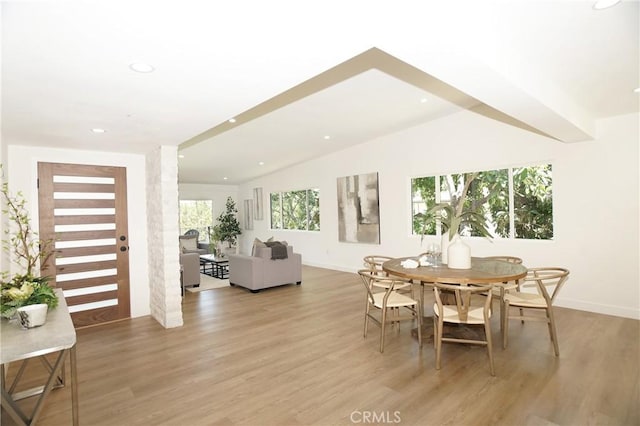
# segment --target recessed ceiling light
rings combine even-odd
[[[155,69],[153,66],[145,63],[131,63],[129,66],[130,69],[136,72],[141,73],[150,73],[154,71]]]
[[[265,163],[262,161],[261,160],[258,164],[258,165],[263,166]]]
[[[421,98],[420,101],[421,103],[425,103],[429,100],[426,98]]]
[[[237,122],[236,121],[236,119],[234,118],[232,118],[228,120],[228,122],[233,123]]]
[[[329,140],[331,137],[332,136],[326,135],[324,137],[325,140]]]
[[[613,6],[619,3],[622,0],[596,0],[593,5],[593,9],[598,10],[602,10]]]
[[[99,128],[94,128],[90,130],[94,133],[105,133],[106,131],[105,129]]]
[[[635,89],[634,90],[635,93],[640,93],[640,87],[639,87]]]
[[[179,153],[178,158],[184,158],[185,157],[184,154],[180,154]]]
[[[228,180],[228,177],[224,176],[226,177],[223,177],[223,180]]]

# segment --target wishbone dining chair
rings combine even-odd
[[[364,266],[368,269],[374,271],[378,275],[382,276],[387,277],[389,274],[383,270],[382,266],[384,262],[394,259],[392,257],[380,255],[368,255],[363,258]],[[402,293],[412,292],[412,286],[410,281],[406,281],[403,283],[397,281],[393,289]],[[386,288],[386,284],[383,282],[377,282],[373,284],[375,287]]]
[[[511,290],[518,289],[518,282],[506,282],[499,284],[495,284],[492,290],[493,294],[493,297],[497,299],[501,309],[500,325],[502,329],[504,313],[502,310],[502,303],[505,293]],[[522,264],[523,260],[519,257],[513,256],[503,255],[501,256],[490,256],[483,258],[490,260],[499,260],[504,261],[515,264]],[[493,313],[493,304],[491,307]],[[522,310],[521,313],[522,316]]]
[[[441,361],[442,343],[447,342],[482,345],[486,346],[489,359],[491,376],[495,376],[492,347],[490,320],[491,314],[490,307],[492,298],[491,285],[476,285],[470,286],[433,283],[436,302],[434,306],[434,344],[436,355],[436,369],[441,369]],[[444,323],[475,325],[484,324],[485,340],[448,337],[443,337],[443,329]],[[474,295],[485,296],[484,302],[480,307],[471,303]],[[448,294],[452,293],[455,297],[451,302],[445,303],[442,296],[444,292]]]
[[[422,335],[421,331],[422,313],[422,308],[420,302],[404,294],[399,293],[395,291],[396,285],[405,285],[407,281],[398,277],[386,277],[378,275],[375,270],[367,269],[361,269],[358,272],[366,290],[367,300],[365,308],[364,329],[364,337],[366,338],[368,329],[368,325],[370,320],[379,325],[381,329],[380,340],[380,352],[383,353],[385,338],[386,324],[391,323],[398,323],[398,331],[400,321],[411,321],[415,319],[417,321],[419,345],[422,346]],[[387,315],[390,309],[396,311],[395,314]],[[375,292],[375,288],[383,289],[385,291]],[[379,311],[379,316],[373,313]]]
[[[381,255],[368,255],[363,258],[364,265],[369,269],[384,272],[382,269],[382,264],[387,261],[393,259],[392,257]]]
[[[502,319],[503,325],[503,348],[507,348],[508,336],[508,327],[510,319],[519,319],[523,323],[527,320],[542,321],[547,323],[549,332],[554,348],[555,355],[559,357],[559,348],[553,308],[553,303],[563,285],[566,281],[570,273],[568,269],[557,267],[541,267],[537,268],[529,268],[528,273],[517,291],[506,293],[503,302],[503,309],[504,315]],[[509,311],[510,307],[517,307],[523,310],[540,311],[544,311],[545,317],[532,315],[524,316],[509,316]],[[520,291],[531,287],[535,288],[537,292],[528,292]]]

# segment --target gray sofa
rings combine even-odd
[[[198,235],[190,234],[192,235],[183,235],[179,236],[180,250],[180,261],[182,276],[182,287],[196,286],[200,286],[200,261],[199,256],[202,254],[208,254],[208,249],[204,247],[197,241]]]
[[[182,285],[183,287],[196,286],[200,286],[200,264],[199,253],[180,253],[180,258]]]
[[[272,259],[272,249],[269,247],[254,247],[254,251],[253,256],[234,254],[229,255],[230,284],[244,287],[255,293],[262,289],[266,288],[295,283],[300,285],[302,272],[301,261],[301,255],[293,252],[292,246],[286,246],[287,254],[287,259]]]

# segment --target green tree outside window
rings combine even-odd
[[[212,200],[180,200],[180,233],[182,234],[191,229],[196,229],[199,233],[199,242],[208,242],[209,236],[209,229],[213,224],[213,204]]]
[[[471,210],[484,217],[484,226],[493,237],[528,239],[553,239],[552,181],[551,164],[506,169],[498,169],[471,173],[430,176],[414,178],[411,182],[412,200],[412,229],[414,234],[425,235],[436,235],[436,217],[429,217],[425,212],[437,203],[449,203],[455,207],[461,195],[465,182],[471,182],[464,202],[465,210]],[[482,232],[477,228],[478,224],[462,222],[461,228],[464,233],[473,236],[482,236]],[[440,182],[440,192],[436,194],[437,182]],[[446,211],[441,211],[442,216],[446,216]]]
[[[273,193],[270,194],[271,224],[271,229],[282,229],[320,231],[320,211],[319,190],[315,189]]]

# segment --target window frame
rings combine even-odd
[[[553,197],[553,162],[549,161],[541,161],[539,162],[507,166],[475,171],[443,173],[409,177],[409,197],[410,201],[409,210],[410,216],[409,220],[410,236],[422,236],[414,227],[414,205],[421,203],[429,205],[426,201],[416,201],[414,195],[414,180],[424,178],[434,178],[435,203],[440,203],[442,192],[441,185],[443,176],[459,174],[479,172],[479,173],[503,170],[507,169],[508,208],[507,212],[509,216],[509,229],[508,236],[494,235],[492,239],[527,241],[553,241],[556,235],[555,222],[555,213]],[[548,238],[528,238],[516,236],[516,228],[515,193],[514,170],[535,167],[548,167],[550,171],[550,184],[551,222],[551,236]],[[435,234],[426,234],[423,236],[432,236],[441,237],[442,233],[442,229],[439,222],[439,216],[436,216],[435,223]],[[475,239],[478,236],[470,236]]]
[[[320,189],[316,187],[311,188],[295,190],[269,192],[269,219],[270,223],[269,225],[271,230],[286,231],[299,231],[318,232],[321,230],[320,223],[319,203],[320,197]],[[305,202],[304,200],[305,211],[304,228],[284,228],[285,218],[284,201],[286,194],[296,193],[305,191]],[[317,229],[310,229],[312,208],[310,208],[310,200],[314,200],[318,199],[318,212]],[[273,197],[276,193],[278,197],[279,210],[278,214],[280,219],[279,227],[274,227],[274,210]],[[317,197],[311,197],[310,194],[311,190],[317,193]]]
[[[179,199],[178,211],[179,221],[178,225],[181,235],[189,229],[194,229],[199,230],[199,242],[204,243],[209,243],[209,232],[213,227],[216,219],[214,215],[214,200],[210,199],[200,199],[186,198],[184,199]],[[188,202],[196,203],[201,202],[209,204],[211,209],[211,224],[209,224],[204,227],[187,227],[188,229],[183,229],[182,222],[182,215],[183,203],[190,203]]]

